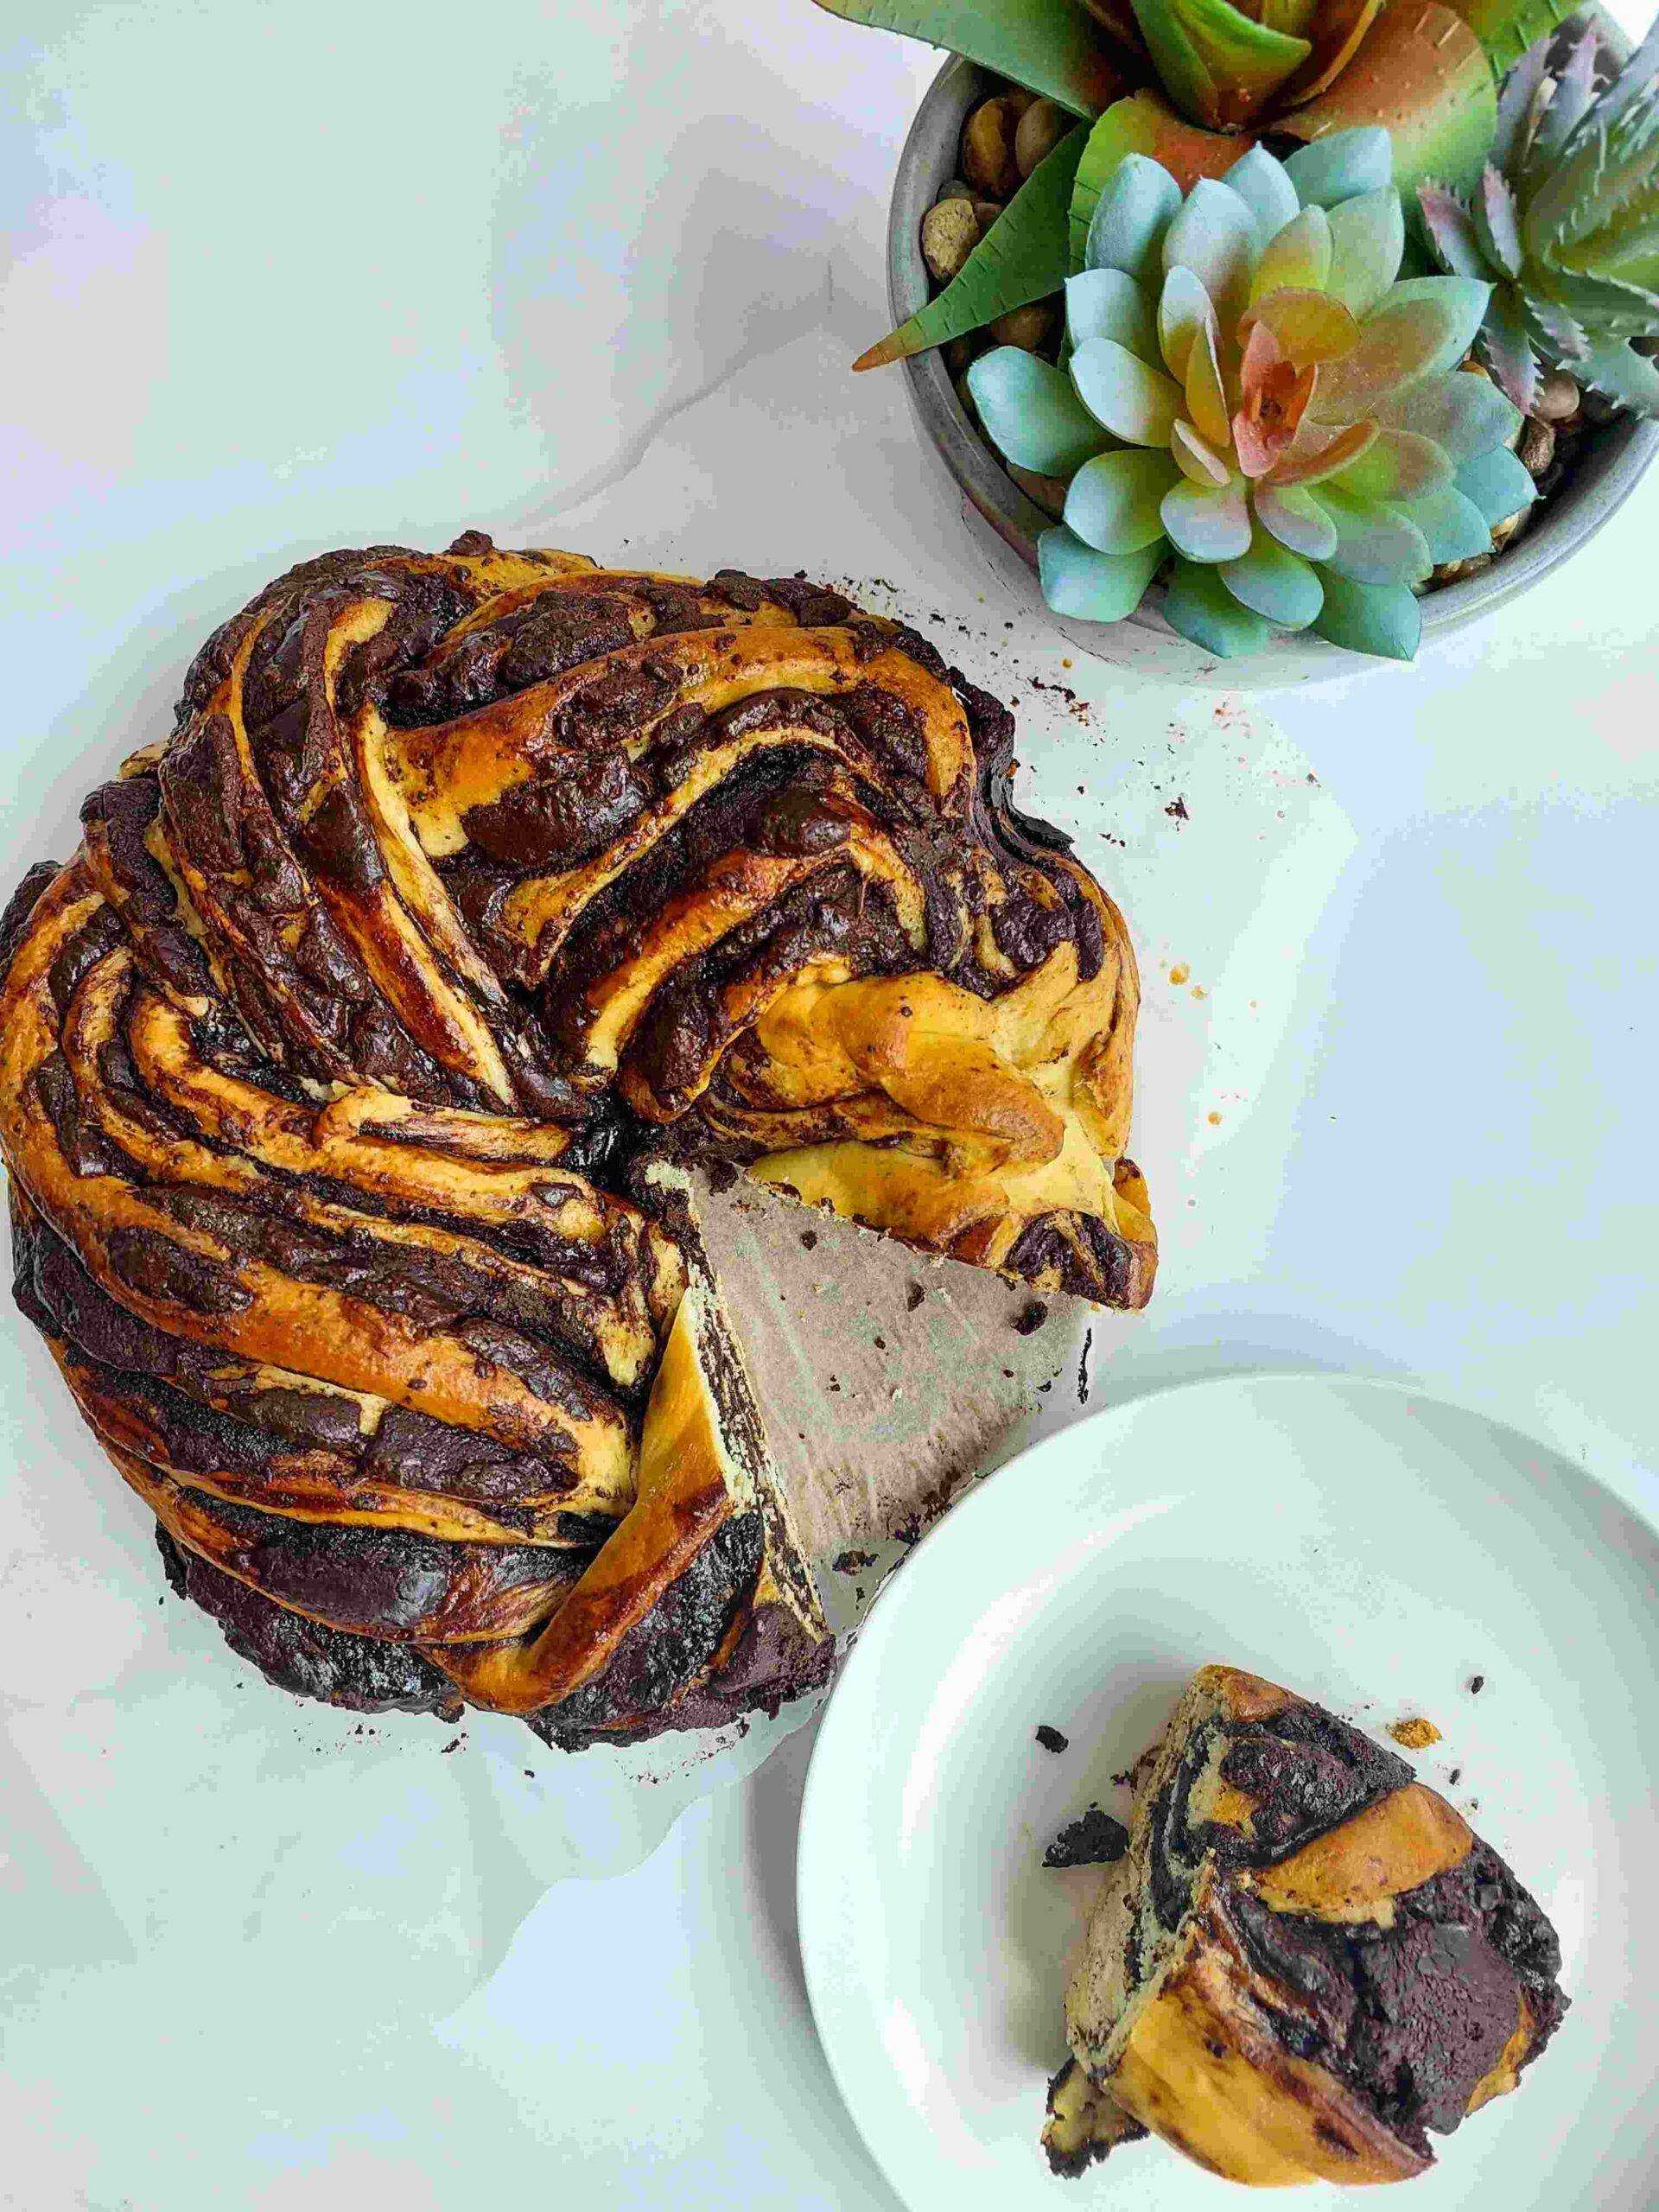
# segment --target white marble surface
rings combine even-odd
[[[913,608],[957,613],[982,634],[952,645],[987,680],[1060,673],[1061,646],[972,563],[947,493],[923,467],[895,378],[842,381],[837,366],[882,325],[881,242],[890,166],[928,58],[823,20],[803,0],[436,7],[310,0],[246,10],[190,0],[18,0],[0,44],[4,699],[0,869],[67,844],[88,772],[156,730],[195,638],[289,558],[352,537],[441,543],[469,522],[522,540],[638,551],[694,568],[728,560],[888,580]],[[1650,483],[1568,569],[1429,661],[1269,702],[1357,834],[1295,978],[1292,1018],[1225,1154],[1232,1186],[1101,1382],[1113,1390],[1260,1361],[1409,1373],[1545,1436],[1656,1509],[1653,854],[1659,847],[1658,629],[1651,550],[1659,486]],[[738,1789],[696,1808],[635,1873],[552,1888],[515,1934],[474,1910],[436,1839],[353,1835],[353,1791],[336,1779],[317,1802],[344,1839],[329,1882],[295,1837],[291,1880],[256,1898],[238,1887],[233,1834],[181,1855],[152,1952],[118,1934],[105,1884],[0,1814],[0,2202],[183,2212],[213,2204],[321,2212],[379,2201],[444,2212],[489,2197],[599,2205],[891,2205],[830,2086],[807,2017],[793,1936],[793,1846],[804,1739]],[[1039,715],[1030,791],[1039,806],[1087,822],[1091,747],[1147,741],[1202,705],[1071,671],[1097,704],[1092,733]],[[0,1715],[10,1735],[28,1723],[30,1660],[73,1664],[16,1577],[0,1586]],[[38,1957],[28,1936],[46,1907],[79,1937]],[[8,1322],[4,1387],[28,1387]]]

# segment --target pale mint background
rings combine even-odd
[[[619,517],[650,556],[887,577],[916,605],[959,609],[1057,678],[1060,649],[975,565],[944,489],[923,470],[895,377],[842,385],[834,369],[881,327],[885,191],[928,57],[829,22],[803,1],[454,6],[22,2],[0,29],[4,747],[0,872],[67,845],[89,774],[162,726],[192,643],[280,564],[352,537],[443,542],[463,524],[615,554]],[[168,1750],[157,1744],[156,1802],[121,1802],[130,1845],[90,1857],[72,1841],[99,1802],[92,1708],[57,1801],[22,1800],[51,1694],[119,1674],[128,1624],[106,1603],[108,1579],[143,1554],[124,1502],[80,1491],[82,1601],[43,1603],[22,1548],[1,1581],[0,2203],[105,2212],[324,2212],[392,2198],[414,2212],[467,2212],[481,2198],[588,2205],[891,2205],[831,2088],[806,2014],[793,1938],[793,1844],[804,1740],[737,1789],[695,1808],[637,1872],[551,1890],[517,1931],[473,1878],[478,1837],[435,1787],[430,1820],[379,1806],[372,1769],[319,1765],[316,1793],[258,1841],[258,1892],[238,1877],[237,1824],[257,1802],[259,1725],[251,1704],[234,1821],[168,1826]],[[1650,483],[1573,565],[1423,665],[1273,702],[1359,838],[1294,979],[1294,1018],[1225,1157],[1234,1187],[1112,1368],[1113,1388],[1263,1359],[1408,1372],[1544,1436],[1653,1510],[1659,1191],[1652,1141],[1659,756]],[[0,1324],[3,1446],[21,1479],[80,1481],[55,1415],[36,1410],[41,1362]],[[1028,785],[1033,803],[1077,819],[1094,744],[1057,720]],[[1127,744],[1202,706],[1138,690],[1113,712]],[[970,672],[1007,672],[960,639]],[[645,511],[626,480],[652,469]],[[1109,676],[1067,677],[1103,699]]]

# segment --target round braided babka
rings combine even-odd
[[[333,554],[296,568],[209,639],[190,670],[175,729],[88,798],[75,857],[32,870],[1,925],[0,1138],[11,1176],[17,1294],[112,1462],[154,1513],[170,1580],[275,1680],[346,1706],[515,1711],[565,1745],[717,1720],[822,1679],[834,1648],[766,1457],[760,1415],[697,1239],[689,1166],[711,1160],[921,1247],[1122,1306],[1149,1295],[1156,1244],[1127,1142],[1137,979],[1120,915],[1059,840],[1010,807],[1012,718],[912,633],[810,583],[609,572],[557,552],[504,552],[470,532],[441,556],[390,548]]]

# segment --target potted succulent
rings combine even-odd
[[[1620,41],[1600,19],[1556,30],[1557,0],[1466,0],[1467,20],[1433,1],[1260,0],[1262,23],[1219,0],[1090,0],[1108,38],[1069,0],[823,0],[833,10],[961,47],[926,99],[902,161],[892,222],[895,329],[859,365],[905,359],[921,418],[969,499],[1039,572],[1049,604],[1116,654],[1124,621],[1175,631],[1217,658],[1258,652],[1298,629],[1350,649],[1409,659],[1423,633],[1452,628],[1538,580],[1606,519],[1659,445],[1659,375],[1646,350],[1659,335],[1659,254],[1646,227],[1659,200],[1659,40],[1651,38],[1615,77]]]

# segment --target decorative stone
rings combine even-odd
[[[924,216],[919,232],[923,257],[931,275],[939,285],[947,284],[959,273],[982,236],[980,224],[970,202],[959,197],[938,200]]]

